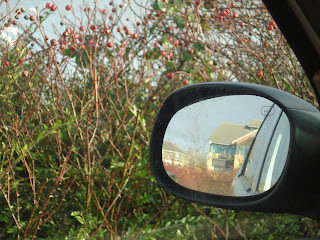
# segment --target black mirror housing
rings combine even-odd
[[[320,167],[320,112],[310,104],[299,98],[289,93],[273,88],[255,84],[241,83],[222,82],[218,83],[205,83],[193,85],[181,88],[171,93],[165,100],[159,112],[154,124],[151,136],[149,152],[151,169],[153,174],[159,185],[172,194],[183,199],[201,204],[240,211],[252,211],[282,213],[291,213],[309,217],[315,219],[320,219],[320,186],[318,186],[318,174]],[[162,159],[162,145],[166,129],[171,119],[177,111],[194,103],[208,99],[231,95],[251,95],[263,97],[277,104],[286,114],[290,123],[290,137],[289,150],[286,163],[283,171],[277,183],[267,191],[257,195],[241,197],[224,196],[207,193],[194,190],[184,187],[175,182],[167,173],[164,167]]]

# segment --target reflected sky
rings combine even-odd
[[[265,111],[269,107],[273,104],[270,100],[261,97],[249,95],[240,95],[236,96],[227,96],[209,99],[193,104],[182,109],[175,114],[169,123],[165,134],[164,141],[174,142],[179,148],[186,151],[190,150],[190,146],[194,152],[195,148],[203,153],[208,152],[209,146],[207,141],[210,136],[219,125],[224,122],[229,123],[248,125],[253,119],[263,120]]]

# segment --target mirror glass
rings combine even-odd
[[[188,106],[178,111],[170,121],[166,130],[162,150],[162,158],[164,166],[169,176],[176,182],[184,187],[203,192],[229,196],[244,196],[255,195],[267,191],[277,182],[284,168],[288,152],[290,137],[290,124],[288,118],[281,108],[269,100],[261,97],[249,95],[237,95],[213,98],[201,101]]]

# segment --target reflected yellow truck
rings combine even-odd
[[[254,119],[247,125],[228,123],[224,122],[219,125],[210,136],[208,139],[209,145],[209,151],[207,157],[207,166],[208,170],[213,171],[230,171],[240,168],[249,150],[251,144],[259,128],[262,123],[262,120]]]

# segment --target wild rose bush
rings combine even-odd
[[[25,239],[63,237],[85,239],[91,237],[142,239],[151,233],[160,237],[164,230],[184,226],[179,232],[169,233],[186,238],[197,235],[186,224],[204,224],[210,231],[211,237],[216,237],[216,232],[211,230],[219,227],[221,233],[226,239],[230,235],[229,220],[233,225],[236,236],[249,237],[251,233],[243,229],[249,221],[262,221],[263,217],[248,214],[242,222],[231,216],[233,212],[198,207],[170,196],[158,188],[150,173],[148,165],[148,143],[153,121],[164,98],[169,92],[182,86],[199,82],[214,81],[238,81],[259,83],[277,87],[293,93],[315,104],[315,97],[300,66],[261,3],[213,1],[156,1],[149,5],[140,5],[146,13],[139,22],[131,22],[132,27],[127,27],[121,18],[130,4],[110,2],[106,7],[92,2],[88,5],[84,3],[80,6],[85,18],[79,18],[73,10],[79,6],[68,4],[63,6],[52,3],[42,3],[35,13],[23,8],[22,1],[15,5],[6,0],[0,2],[0,8],[5,10],[0,19],[0,35],[14,29],[20,29],[15,40],[3,39],[0,45],[0,158],[1,222],[0,237],[7,239]],[[300,222],[298,217],[278,220],[298,227],[286,232],[286,236],[299,236],[302,228],[307,235],[317,234],[311,219]],[[43,28],[43,23],[52,15],[63,25],[63,30]],[[264,227],[257,232],[278,232]],[[61,14],[62,7],[70,13],[67,18]],[[55,37],[47,37],[46,31],[54,31]],[[27,25],[21,23],[21,17],[28,21]],[[265,219],[277,219],[266,214]]]

